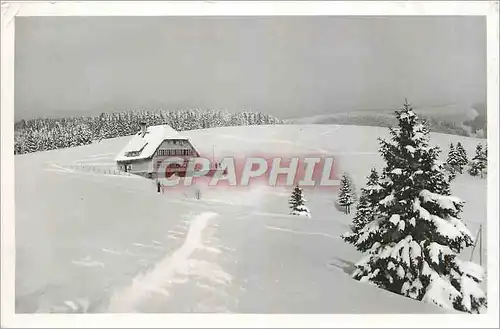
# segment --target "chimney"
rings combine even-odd
[[[140,124],[141,130],[141,136],[144,137],[146,133],[146,128],[147,126],[145,122],[141,122]]]

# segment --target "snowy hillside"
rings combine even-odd
[[[330,190],[304,190],[311,218],[287,215],[291,189],[262,186],[227,188],[201,186],[201,200],[195,200],[192,188],[158,194],[153,181],[116,173],[113,158],[130,139],[123,137],[79,147],[15,156],[16,244],[16,312],[222,312],[245,313],[441,313],[446,311],[433,305],[409,299],[352,279],[350,275],[361,254],[339,237],[348,230],[352,217],[342,213],[333,205],[337,195]],[[339,171],[348,172],[358,190],[363,186],[372,166],[381,169],[377,137],[388,137],[387,128],[314,124],[310,125],[243,126],[185,131],[202,154],[218,157],[227,155],[242,156],[259,153],[278,155],[316,154],[335,155]],[[452,186],[453,194],[466,201],[462,217],[475,235],[481,223],[486,228],[486,180],[464,174],[457,177]],[[473,154],[479,139],[432,133],[430,142],[442,148],[444,161],[450,143],[460,141],[469,154]],[[468,261],[472,252],[468,248],[460,256]],[[479,250],[474,253],[475,262],[479,264]]]
[[[467,136],[475,136],[477,130],[481,129],[486,132],[486,125],[485,114],[471,108],[450,105],[448,106],[440,106],[425,108],[418,108],[413,111],[421,117],[426,118],[429,122],[431,131],[445,133]],[[388,127],[392,126],[396,123],[393,111],[386,110],[382,111],[358,110],[353,111],[324,114],[290,119],[290,123],[303,124],[333,124]]]

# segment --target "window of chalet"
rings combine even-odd
[[[195,152],[191,149],[166,149],[162,150],[158,150],[158,156],[187,156],[195,154],[193,153]]]
[[[139,151],[130,151],[126,153],[125,156],[130,157],[132,157],[140,155],[141,152]]]

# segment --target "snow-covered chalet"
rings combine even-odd
[[[187,137],[183,136],[168,125],[161,125],[148,127],[142,122],[140,131],[132,137],[128,144],[122,149],[115,159],[117,163],[118,169],[124,171],[154,179],[158,177],[157,175],[158,169],[163,161],[168,157],[174,156],[186,159],[200,156],[198,152]]]

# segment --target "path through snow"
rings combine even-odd
[[[207,226],[209,220],[217,215],[215,212],[203,212],[190,222],[187,235],[185,240],[181,247],[158,263],[152,270],[144,274],[141,274],[134,278],[131,284],[123,289],[116,292],[111,296],[108,308],[108,312],[134,312],[139,305],[152,293],[157,293],[166,296],[170,296],[166,288],[169,283],[176,273],[186,267],[190,257],[194,251],[202,246],[202,235],[203,231]]]

